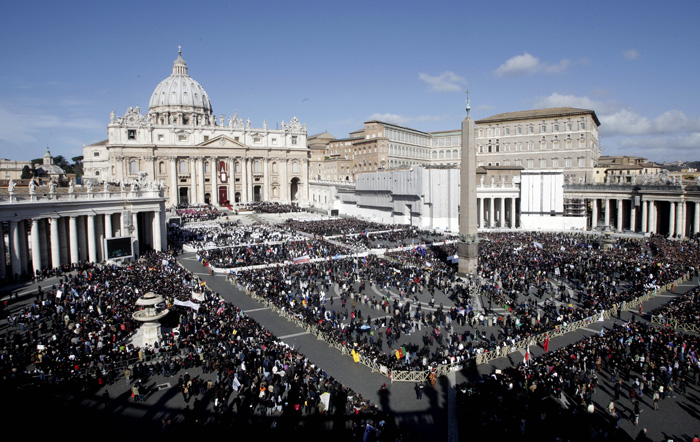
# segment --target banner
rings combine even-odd
[[[304,255],[304,256],[293,258],[293,263],[297,264],[298,263],[305,263],[310,261],[310,257],[308,255]]]

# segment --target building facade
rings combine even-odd
[[[562,170],[566,183],[591,183],[594,179],[593,168],[597,165],[600,154],[600,146],[598,136],[599,121],[594,111],[574,108],[551,108],[498,114],[476,121],[477,131],[476,139],[478,165],[522,166],[526,170]]]
[[[118,117],[112,112],[108,126],[108,140],[84,147],[84,179],[96,182],[127,183],[144,178],[162,182],[168,205],[185,204],[202,204],[225,205],[263,201],[292,202],[305,203],[308,198],[309,153],[306,128],[294,116],[289,123],[282,122],[277,129],[269,128],[265,120],[261,129],[252,127],[250,119],[245,121],[236,114],[227,118],[222,114],[216,119],[209,96],[198,82],[189,76],[187,66],[180,52],[173,66],[172,74],[157,85],[150,99],[148,113],[142,114],[139,107],[129,108],[124,115]]]

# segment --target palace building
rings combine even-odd
[[[188,68],[179,51],[170,76],[159,83],[150,98],[148,113],[142,114],[139,106],[129,108],[123,116],[117,116],[112,112],[107,129],[109,139],[84,147],[84,179],[91,182],[128,183],[144,179],[161,182],[168,206],[180,204],[212,204],[217,206],[261,201],[296,202],[303,204],[308,198],[308,179],[309,153],[306,127],[294,117],[286,124],[283,120],[277,129],[268,128],[266,120],[261,128],[252,128],[250,119],[245,121],[236,114],[227,118],[222,114],[216,117],[209,96],[202,86],[188,74]]]

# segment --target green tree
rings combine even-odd
[[[24,179],[28,179],[32,178],[33,175],[31,170],[28,165],[25,165],[22,169],[21,176],[20,178],[24,180]]]

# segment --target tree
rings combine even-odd
[[[31,170],[28,165],[25,165],[22,169],[21,176],[20,178],[24,180],[24,179],[28,179],[32,178],[33,174]]]

